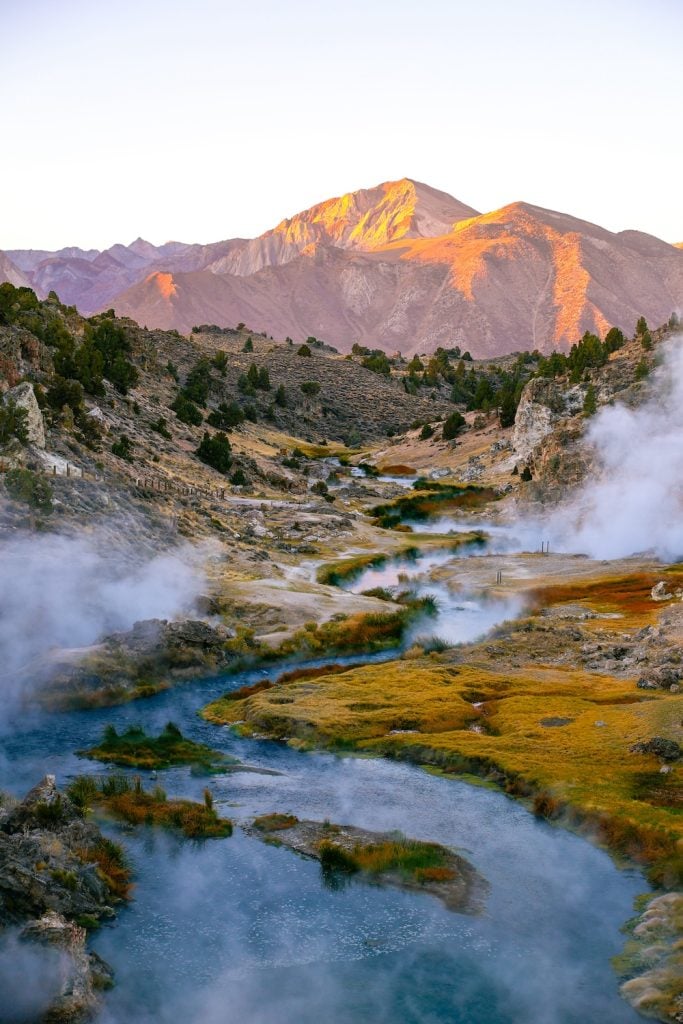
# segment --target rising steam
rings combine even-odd
[[[56,647],[74,648],[91,644],[110,632],[129,629],[137,620],[152,618],[170,619],[189,609],[202,591],[204,579],[200,566],[200,551],[189,546],[176,551],[142,559],[132,551],[127,556],[112,552],[101,538],[87,539],[69,538],[56,535],[30,535],[3,541],[0,545],[0,686],[3,700],[19,695],[18,672],[27,677],[26,667]]]
[[[683,339],[677,338],[667,346],[664,361],[654,374],[652,397],[634,410],[620,404],[603,408],[591,422],[587,439],[596,449],[598,476],[575,499],[564,505],[551,518],[546,532],[555,538],[555,546],[564,550],[585,553],[595,558],[610,559],[651,551],[667,562],[683,557]]]

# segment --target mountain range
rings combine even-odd
[[[40,297],[56,290],[61,300],[89,314],[111,307],[144,325],[188,332],[199,323],[233,326],[238,322],[277,338],[316,336],[346,352],[355,343],[410,354],[459,345],[477,357],[496,356],[516,349],[565,350],[587,330],[602,333],[613,324],[630,333],[640,314],[656,325],[683,307],[683,249],[639,231],[612,232],[577,218],[519,201],[483,214],[447,194],[406,177],[319,203],[253,239],[232,239],[204,245],[170,242],[157,247],[139,237],[129,245],[116,244],[108,249],[8,250],[0,254],[0,280],[33,287]]]

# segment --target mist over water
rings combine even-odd
[[[27,784],[45,770],[57,770],[61,783],[84,768],[72,751],[96,742],[105,723],[124,728],[135,720],[154,732],[172,718],[185,734],[247,761],[280,771],[280,775],[233,774],[209,782],[220,810],[238,820],[275,810],[378,829],[396,829],[460,849],[492,883],[491,899],[483,918],[453,916],[431,898],[357,883],[335,893],[324,886],[317,865],[237,831],[231,839],[197,844],[147,830],[115,831],[129,851],[136,874],[136,898],[93,942],[117,972],[117,986],[107,997],[101,1024],[316,1024],[325,1019],[338,1024],[560,1024],[630,1024],[640,1018],[619,1000],[608,960],[623,945],[618,926],[628,917],[633,896],[647,886],[635,872],[618,872],[607,856],[584,841],[539,822],[504,796],[428,775],[406,765],[301,754],[274,744],[243,740],[197,719],[197,708],[248,677],[193,683],[130,707],[38,717],[7,739],[8,759],[0,758],[0,776]],[[619,405],[601,410],[590,423],[588,437],[596,452],[598,472],[575,496],[545,517],[499,525],[476,521],[491,537],[486,548],[433,551],[411,562],[396,560],[364,573],[349,589],[410,586],[437,599],[437,617],[418,624],[407,642],[432,634],[453,645],[476,639],[523,610],[523,600],[454,592],[426,575],[451,559],[538,549],[540,538],[551,540],[552,549],[611,559],[650,549],[667,561],[683,554],[683,346],[673,342],[655,380],[656,397],[634,410]],[[17,538],[0,543],[0,684],[4,701],[22,696],[17,674],[55,647],[83,646],[145,618],[174,618],[190,608],[206,585],[199,563],[204,553],[190,547],[141,561],[109,553],[101,541],[48,536]],[[0,952],[0,988],[10,992],[18,1014],[47,998],[54,974],[12,940]],[[206,783],[181,767],[163,774],[168,793],[199,798]],[[419,525],[420,532],[469,531],[473,524],[446,518]],[[28,978],[42,971],[43,989],[8,989],[17,964]]]
[[[132,549],[126,554],[109,550],[103,537],[75,538],[47,534],[20,536],[0,542],[0,689],[4,706],[20,697],[30,682],[30,675],[21,671],[55,647],[72,648],[92,644],[110,632],[129,629],[138,620],[150,618],[170,619],[189,609],[202,591],[204,580],[200,559],[205,552],[187,545],[174,552],[143,558]],[[35,665],[35,670],[45,672],[47,667]]]

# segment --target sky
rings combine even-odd
[[[0,181],[3,193],[0,248],[104,247],[143,236],[156,244],[172,239],[195,243],[254,236],[323,199],[405,176],[428,183],[485,212],[521,200],[589,219],[615,231],[634,227],[673,242],[683,241],[681,101],[683,97],[683,0],[343,0],[115,0],[0,0]]]

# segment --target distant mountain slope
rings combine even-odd
[[[29,278],[11,259],[6,253],[0,251],[0,283],[7,282],[12,284],[16,287],[31,287],[32,283]]]
[[[266,267],[246,277],[209,272],[152,276],[118,297],[116,311],[148,324],[187,331],[198,321],[232,325],[242,321],[275,337],[317,335],[347,351],[354,342],[411,353],[459,344],[478,356],[492,356],[523,348],[568,348],[585,330],[603,332],[614,323],[631,332],[641,313],[654,323],[664,322],[683,302],[683,259],[679,249],[639,232],[612,233],[586,222],[519,202],[496,212],[459,222],[451,232],[434,238],[404,237],[367,252],[320,245],[309,248],[283,265]]]
[[[316,335],[345,351],[355,342],[410,353],[458,344],[478,356],[493,356],[521,348],[568,348],[586,329],[601,332],[613,324],[631,332],[639,315],[659,324],[683,306],[683,249],[637,231],[612,232],[571,216],[519,202],[483,215],[445,193],[406,178],[319,203],[253,240],[235,239],[204,246],[173,242],[158,247],[141,239],[97,253],[68,250],[52,255],[13,252],[13,263],[27,275],[40,296],[54,289],[62,300],[90,313],[113,305],[118,312],[149,326],[188,331],[197,322],[231,326],[242,321],[275,337]]]

